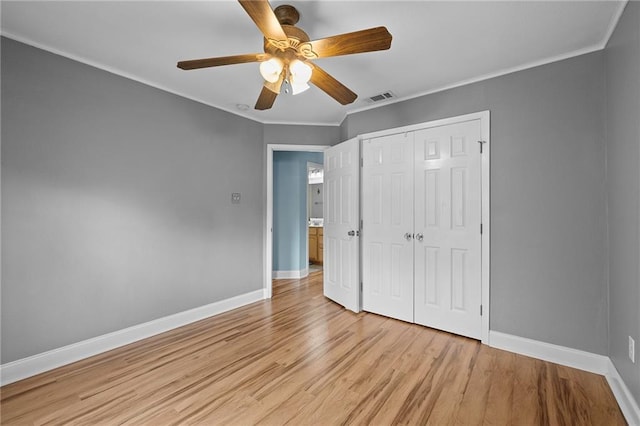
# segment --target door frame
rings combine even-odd
[[[263,298],[267,299],[272,297],[273,245],[273,151],[322,152],[331,145],[298,145],[276,144],[267,144],[266,149],[266,187],[265,210],[265,226],[263,230],[264,250],[263,279]]]
[[[481,246],[481,302],[482,306],[481,327],[481,342],[489,346],[490,303],[490,187],[490,110],[477,112],[395,128],[358,135],[360,140],[402,133],[474,120],[480,120],[482,144],[481,169],[481,221],[482,225]]]

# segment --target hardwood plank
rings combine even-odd
[[[514,365],[516,355],[505,351],[496,351],[493,361],[492,371],[500,371],[501,374],[493,376],[490,382],[490,387],[487,399],[487,407],[485,411],[484,424],[489,425],[498,425],[513,424],[513,403],[514,391],[515,369]]]
[[[0,406],[2,425],[77,424],[123,424],[174,425],[198,423],[207,424],[445,424],[594,424],[621,425],[626,424],[604,377],[494,349],[473,340],[368,313],[355,314],[323,298],[321,271],[300,280],[274,280],[273,299],[256,303],[0,388]]]
[[[515,360],[516,367],[514,373],[514,382],[512,408],[513,424],[522,424],[528,420],[532,424],[542,424],[542,404],[540,400],[540,394],[538,391],[538,375],[540,370],[540,366],[543,362],[532,358],[516,355]]]

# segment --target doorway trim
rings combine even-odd
[[[482,307],[481,324],[481,342],[488,345],[490,337],[489,329],[490,323],[490,226],[491,219],[490,208],[490,110],[478,112],[429,121],[421,123],[367,133],[359,135],[360,140],[376,137],[408,132],[473,120],[480,120],[482,143],[479,144],[482,150],[481,163],[481,222],[482,226],[481,247],[481,303]]]
[[[264,254],[263,287],[264,299],[272,298],[273,243],[273,155],[274,151],[322,152],[331,146],[329,145],[298,145],[276,144],[267,144],[266,161],[266,192],[265,209],[266,215],[265,227],[263,231],[264,237]]]

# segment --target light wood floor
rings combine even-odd
[[[626,424],[604,377],[494,349],[472,340],[371,314],[352,314],[322,297],[321,271],[307,279],[274,281],[274,299],[245,307],[1,388],[1,424],[187,424],[191,423],[249,425],[257,423],[305,425],[358,424],[384,425],[392,424],[591,425]]]

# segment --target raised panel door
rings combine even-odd
[[[359,142],[356,138],[326,149],[324,159],[324,200],[325,212],[323,234],[324,260],[324,277],[323,288],[325,296],[355,312],[360,311],[359,266],[360,253],[359,248],[359,239],[356,232],[359,228]]]
[[[481,160],[478,142],[481,138],[480,119],[420,130],[415,132],[415,243],[415,323],[474,338],[481,338],[480,306],[481,302]]]
[[[362,301],[364,310],[406,321],[413,322],[413,181],[413,166],[414,160],[413,133],[392,135],[364,140],[362,147],[363,166],[362,173],[362,229],[363,281]]]

